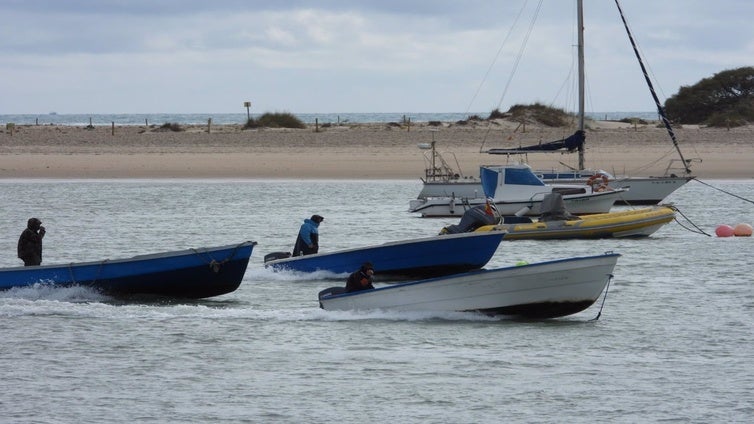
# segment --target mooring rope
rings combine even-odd
[[[754,201],[745,198],[732,193],[709,184],[702,181],[697,178],[692,179],[702,184],[719,191],[744,201],[754,204]]]
[[[597,315],[592,319],[589,321],[595,321],[599,319],[601,315],[605,302],[609,289],[610,284],[613,278],[613,274],[608,274],[608,279],[603,298],[600,308]]]
[[[668,207],[672,209],[679,214],[684,217],[686,221],[690,223],[696,230],[690,228],[685,225],[679,221],[677,217],[674,218],[675,222],[679,224],[683,228],[693,233],[702,234],[711,237],[711,235],[707,233],[692,221],[676,207],[672,205],[662,205]]]

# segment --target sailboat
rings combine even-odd
[[[683,156],[671,126],[665,115],[664,110],[656,94],[619,5],[616,1],[624,25],[658,110],[658,114],[672,140],[680,159],[671,160],[663,175],[642,177],[632,176],[613,176],[609,172],[598,169],[587,169],[585,165],[584,148],[585,141],[584,72],[583,0],[577,0],[578,32],[578,128],[574,134],[561,140],[515,148],[495,148],[479,151],[483,153],[498,155],[523,155],[531,153],[578,152],[578,169],[560,170],[533,170],[533,172],[547,184],[604,184],[614,189],[628,189],[615,204],[644,205],[657,204],[689,181],[695,178],[690,168],[692,162],[701,162],[701,159],[687,159]],[[421,199],[447,197],[466,200],[484,197],[480,177],[461,177],[460,172],[452,172],[432,142],[431,161],[432,167],[426,167],[422,190],[416,198]],[[443,167],[433,166],[437,163],[443,163]]]

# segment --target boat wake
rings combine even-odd
[[[336,280],[344,283],[348,277],[349,273],[335,273],[327,271],[302,272],[283,269],[276,269],[259,267],[254,269],[247,273],[245,278],[251,281],[261,282],[264,281],[288,281],[293,282],[317,280]]]
[[[330,311],[320,310],[313,315],[317,320],[338,322],[336,321],[349,321],[370,320],[393,321],[470,321],[477,322],[481,321],[490,322],[509,320],[507,317],[494,317],[474,312],[423,311],[389,311],[376,309],[378,310],[350,311]]]
[[[112,299],[111,297],[104,295],[94,288],[82,286],[71,286],[65,287],[55,286],[51,284],[38,283],[30,286],[18,287],[11,288],[0,292],[0,298],[32,300],[32,301],[45,300],[74,303],[97,302],[107,301]]]

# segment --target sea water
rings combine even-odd
[[[752,237],[715,238],[715,225],[754,221],[751,204],[692,180],[668,198],[684,214],[651,237],[637,240],[503,241],[488,268],[613,251],[621,254],[607,296],[582,313],[555,320],[528,322],[463,313],[329,312],[318,308],[317,291],[344,283],[345,275],[301,275],[263,269],[263,254],[291,249],[302,220],[316,213],[324,216],[320,238],[323,251],[432,235],[458,219],[422,219],[407,212],[408,200],[419,194],[420,181],[124,180],[0,180],[0,266],[17,266],[16,242],[29,217],[38,216],[46,228],[44,264],[120,258],[144,253],[252,241],[258,242],[240,289],[230,294],[199,301],[125,302],[82,288],[31,287],[0,292],[0,423],[179,422],[183,423],[334,422],[467,423],[494,422],[751,422],[754,385],[754,273]],[[706,181],[746,199],[754,198],[752,181]],[[693,233],[694,225],[712,236]]]
[[[175,123],[183,125],[206,125],[210,118],[215,125],[244,124],[249,117],[258,118],[260,113],[169,113],[134,114],[0,114],[0,124],[13,123],[20,125],[60,125],[83,126],[91,124],[95,126],[124,125],[161,125],[167,123]],[[309,124],[334,124],[403,122],[409,120],[413,122],[428,122],[432,121],[453,122],[467,119],[471,116],[488,117],[491,112],[460,112],[436,113],[392,112],[394,113],[293,113],[298,119]],[[598,120],[619,120],[625,118],[640,118],[648,120],[657,120],[657,112],[597,112],[586,114],[590,118]]]

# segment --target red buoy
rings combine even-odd
[[[724,225],[720,225],[716,228],[715,232],[718,237],[730,237],[734,235],[734,228],[729,225],[728,225],[722,224]]]

